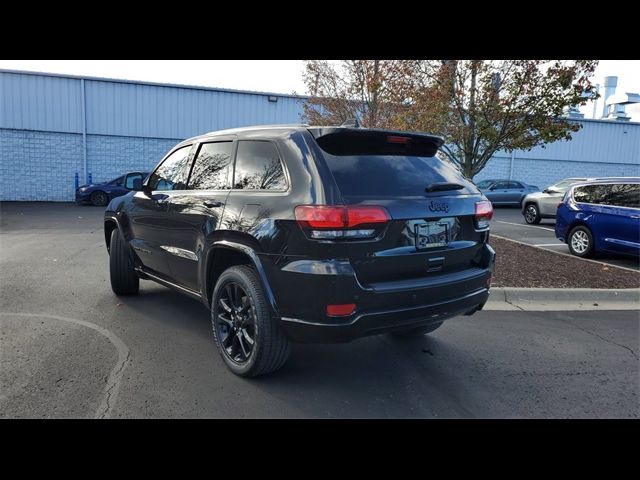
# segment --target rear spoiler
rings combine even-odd
[[[321,149],[330,154],[335,155],[396,155],[433,157],[445,141],[442,137],[421,133],[374,129],[366,129],[343,127],[312,127],[307,130],[313,135]]]

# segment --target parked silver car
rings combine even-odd
[[[533,193],[526,195],[522,202],[522,213],[527,224],[538,224],[544,218],[551,218],[555,219],[557,207],[561,202],[565,193],[572,184],[579,182],[591,181],[596,179],[584,178],[569,178],[561,180],[557,183],[550,186],[541,192]]]

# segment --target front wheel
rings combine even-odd
[[[577,226],[569,232],[568,241],[569,250],[573,255],[584,258],[593,256],[594,252],[593,237],[589,229],[584,226]]]
[[[525,209],[524,216],[526,223],[531,224],[536,224],[540,223],[541,218],[539,213],[538,208],[535,204],[529,203]]]
[[[109,251],[110,275],[111,286],[113,291],[116,295],[134,295],[138,293],[139,289],[139,278],[133,266],[126,242],[122,239],[117,228],[114,228],[111,234]]]
[[[441,322],[433,323],[425,326],[410,328],[410,329],[395,331],[390,333],[395,337],[406,338],[421,337],[436,330],[438,328],[443,324],[442,320]]]
[[[211,317],[214,336],[220,355],[227,366],[234,374],[245,377],[254,377],[272,372],[282,367],[288,358],[290,351],[290,343],[271,316],[269,306],[260,281],[255,270],[247,265],[233,266],[224,271],[217,281],[212,297],[211,310]]]

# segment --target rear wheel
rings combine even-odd
[[[528,203],[525,208],[524,215],[525,221],[529,224],[536,224],[540,223],[541,218],[538,209],[537,205],[532,203]]]
[[[568,241],[568,245],[571,253],[579,257],[589,257],[594,254],[593,237],[589,229],[584,226],[577,226],[569,232]]]
[[[91,202],[94,206],[103,206],[107,205],[108,198],[105,192],[100,191],[96,191],[91,194],[90,198]]]
[[[241,265],[232,267],[224,271],[217,281],[212,298],[211,314],[214,337],[223,361],[234,374],[246,377],[252,377],[269,373],[281,368],[288,358],[290,351],[290,343],[272,317],[261,283],[254,269],[248,266]]]
[[[109,254],[110,252],[110,279],[113,292],[117,295],[134,295],[138,293],[139,289],[139,278],[133,267],[127,244],[122,239],[116,227],[111,234]]]
[[[428,325],[404,330],[399,330],[390,333],[395,337],[402,338],[408,338],[424,336],[426,334],[433,332],[443,324],[442,320],[441,322],[433,323]]]

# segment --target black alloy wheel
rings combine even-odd
[[[223,353],[233,362],[239,364],[244,364],[250,359],[254,349],[256,328],[256,315],[253,301],[241,285],[233,281],[229,281],[220,289],[216,300],[217,304],[216,327],[218,336],[220,340]]]

